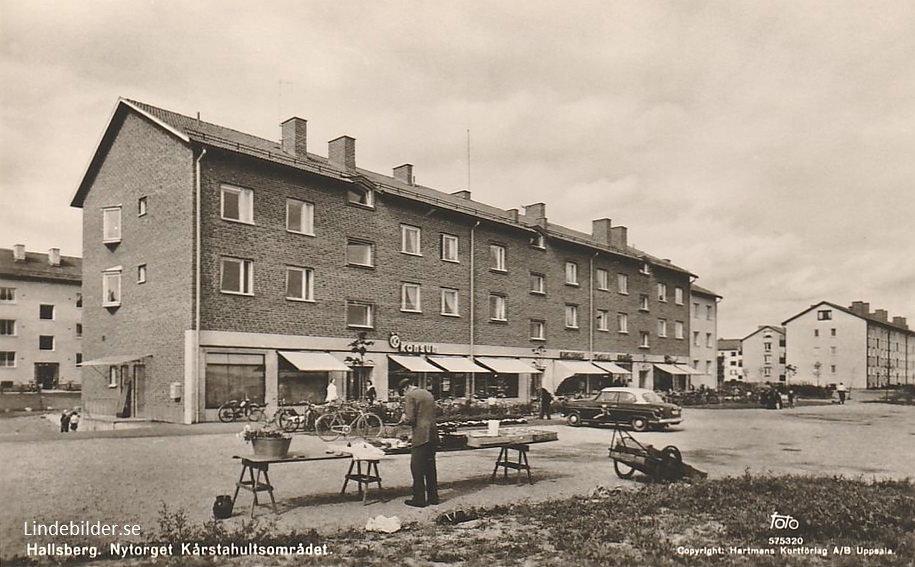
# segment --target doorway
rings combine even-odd
[[[39,389],[44,390],[57,389],[59,382],[59,363],[35,363],[35,381]]]

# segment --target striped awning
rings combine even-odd
[[[675,365],[671,364],[653,364],[656,368],[672,375],[687,375],[691,373]]]
[[[405,369],[411,372],[443,372],[440,368],[429,363],[421,357],[416,356],[388,355],[388,358]]]
[[[490,357],[476,357],[476,362],[488,368],[497,373],[507,374],[536,373],[542,371],[519,359]]]
[[[336,371],[347,372],[351,369],[329,354],[320,352],[279,351],[277,353],[285,359],[299,370],[303,371],[320,372],[325,372]]]
[[[631,374],[631,371],[624,368],[611,362],[601,361],[596,361],[592,363],[598,367],[602,368],[608,372],[614,374]]]
[[[460,373],[491,373],[492,371],[477,364],[469,358],[463,357],[435,357],[429,356],[427,360],[449,372]]]

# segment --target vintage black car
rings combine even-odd
[[[591,399],[569,400],[562,402],[560,409],[561,414],[565,416],[569,425],[578,426],[584,423],[599,424],[626,424],[636,431],[645,431],[651,427],[661,429],[681,423],[682,419],[682,409],[675,404],[668,403],[652,390],[628,387],[609,387],[603,389]]]

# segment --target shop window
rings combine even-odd
[[[264,401],[266,377],[265,373],[264,356],[260,354],[222,353],[206,353],[205,398],[205,407],[209,409],[215,409],[227,401],[248,399],[262,405]]]

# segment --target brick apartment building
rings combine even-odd
[[[871,312],[869,302],[857,301],[847,308],[822,300],[785,321],[787,348],[787,363],[796,368],[797,380],[820,385],[835,385],[842,381],[849,388],[877,388],[910,384],[915,384],[915,332],[909,328],[905,317],[895,316],[891,321],[886,310],[880,309]]]
[[[71,204],[83,209],[85,358],[83,405],[89,413],[141,417],[188,423],[213,419],[220,403],[245,396],[260,401],[323,399],[328,380],[334,380],[342,396],[358,398],[370,378],[384,400],[402,377],[410,377],[441,397],[498,396],[527,399],[542,385],[558,393],[588,392],[619,379],[650,388],[672,388],[676,377],[691,374],[689,300],[693,273],[628,246],[626,228],[598,218],[590,235],[548,222],[545,204],[527,205],[523,211],[498,209],[472,200],[469,191],[446,193],[415,184],[412,164],[395,167],[390,177],[356,167],[355,140],[345,135],[329,142],[327,158],[308,152],[306,121],[295,117],[281,124],[281,142],[259,138],[137,102],[120,99]],[[363,358],[354,354],[353,345],[361,332],[367,342]]]
[[[16,386],[33,385],[43,389],[55,389],[79,384],[82,347],[81,302],[81,258],[61,256],[59,249],[53,248],[46,254],[25,251],[25,245],[17,244],[11,249],[0,249],[0,384],[4,389]]]

